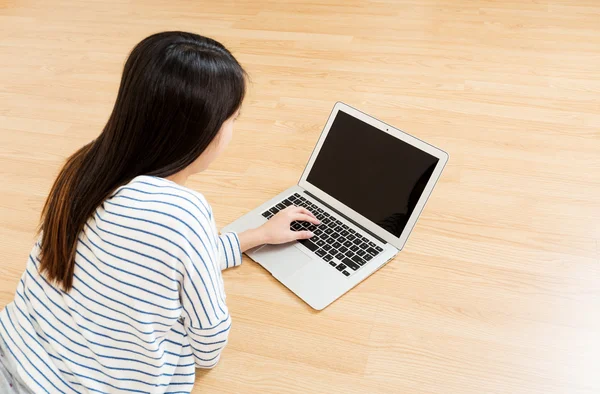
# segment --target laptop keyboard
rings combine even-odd
[[[384,250],[371,241],[330,214],[316,204],[308,200],[296,192],[295,194],[282,201],[263,213],[262,216],[269,219],[281,210],[293,205],[306,208],[322,222],[319,226],[308,222],[291,222],[292,231],[311,231],[316,235],[308,240],[298,240],[301,244],[344,275],[348,277]]]

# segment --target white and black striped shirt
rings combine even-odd
[[[47,281],[39,271],[39,243],[35,245],[30,255],[26,270],[18,286],[15,298],[0,314],[0,333],[17,364],[19,374],[34,392],[68,393],[189,393],[194,383],[195,368],[210,368],[216,364],[227,341],[231,320],[226,303],[221,270],[242,264],[239,239],[235,233],[218,235],[211,208],[202,195],[168,180],[149,176],[140,176],[115,191],[96,210],[79,236],[72,291],[66,293]]]

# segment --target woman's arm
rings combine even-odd
[[[238,237],[240,241],[241,252],[243,253],[250,249],[265,244],[264,235],[260,228],[248,230],[238,234]]]

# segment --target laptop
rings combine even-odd
[[[404,246],[448,159],[447,153],[339,101],[335,104],[299,182],[240,218],[224,228],[223,232],[240,232],[262,225],[280,210],[292,205],[305,207],[321,221],[320,225],[303,222],[292,222],[292,230],[310,230],[316,235],[311,239],[279,245],[263,245],[247,251],[247,255],[268,271],[290,290],[316,310],[323,309],[393,259]]]

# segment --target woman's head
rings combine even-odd
[[[216,159],[228,145],[232,137],[234,124],[240,114],[240,109],[238,109],[235,114],[228,118],[222,125],[216,136],[209,145],[197,159],[184,170],[186,172],[185,176],[200,172],[206,169],[212,161]]]
[[[40,229],[43,233],[41,256],[41,268],[49,279],[57,281],[67,291],[72,285],[75,252],[79,233],[96,208],[113,190],[139,175],[167,177],[185,170],[190,173],[204,170],[230,140],[233,119],[237,116],[245,95],[246,73],[232,54],[221,44],[209,38],[187,32],[164,32],[149,36],[136,45],[126,61],[115,105],[106,125],[97,139],[82,148],[69,158],[53,185],[42,214]]]
[[[229,51],[221,44],[211,39],[190,33],[178,32],[165,32],[153,35],[141,41],[132,51],[125,65],[117,100],[108,124],[100,138],[105,149],[117,149],[125,162],[122,169],[130,177],[143,174],[165,177],[182,170],[196,160],[211,144],[226,121],[234,116],[241,106],[245,93],[245,72]]]

